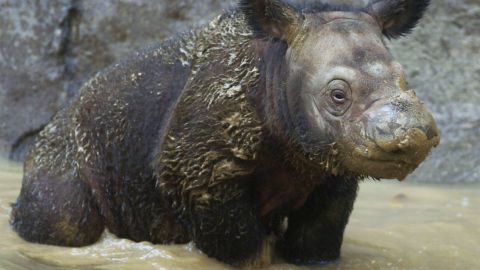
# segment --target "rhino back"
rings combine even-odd
[[[146,162],[146,156],[152,152],[152,147],[162,135],[161,131],[167,125],[172,111],[179,97],[190,74],[191,58],[189,51],[193,45],[190,35],[186,35],[176,39],[169,40],[162,44],[148,48],[131,56],[121,63],[113,66],[100,73],[83,87],[77,100],[71,107],[74,118],[78,118],[80,126],[84,126],[85,130],[96,131],[92,137],[97,137],[98,142],[119,150],[124,154],[128,154],[130,159],[141,159]]]

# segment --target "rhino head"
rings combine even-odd
[[[266,107],[264,114],[270,124],[273,134],[289,144],[290,149],[300,153],[297,157],[314,167],[327,169],[334,174],[345,174],[378,178],[403,179],[419,165],[439,142],[439,132],[432,116],[408,85],[403,67],[394,58],[388,49],[385,41],[406,35],[414,28],[429,4],[429,0],[377,0],[360,9],[347,6],[334,7],[321,4],[291,4],[276,0],[265,1],[243,1],[243,7],[260,40],[268,40],[261,53],[264,60],[263,67]]]

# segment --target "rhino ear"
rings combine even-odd
[[[240,7],[254,29],[259,36],[268,36],[280,39],[289,42],[293,39],[300,23],[302,17],[301,13],[292,6],[279,0],[240,0]]]
[[[430,3],[430,0],[374,0],[368,4],[365,10],[368,13],[373,16],[382,27],[384,35],[388,38],[397,38],[410,33],[423,16]]]

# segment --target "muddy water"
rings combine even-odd
[[[360,195],[346,232],[342,253],[342,259],[337,263],[321,267],[298,267],[277,262],[267,269],[396,269],[480,269],[480,186],[425,186],[392,182],[366,182],[361,185]],[[64,248],[26,243],[14,234],[8,225],[9,203],[13,201],[19,192],[21,177],[21,165],[0,161],[0,269],[18,270],[23,269],[120,269],[125,270],[164,269],[229,269],[228,267],[205,257],[191,245],[169,246],[161,246],[148,243],[136,243],[123,239],[119,239],[108,233],[95,245],[83,248]]]

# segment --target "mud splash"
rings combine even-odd
[[[480,194],[480,185],[460,186],[430,186],[391,182],[366,182],[361,185],[360,195],[346,232],[342,253],[342,259],[337,263],[321,267],[301,267],[285,264],[278,260],[267,269],[324,269],[328,270],[339,269],[351,270],[370,269],[436,269],[480,269]],[[192,245],[163,246],[146,243],[136,243],[105,233],[97,244],[82,248],[65,248],[27,243],[18,237],[8,226],[9,205],[17,197],[21,184],[21,165],[0,160],[0,269],[18,270],[33,269],[43,270],[70,269],[120,269],[124,270],[169,269],[230,269],[229,267],[206,257]]]

